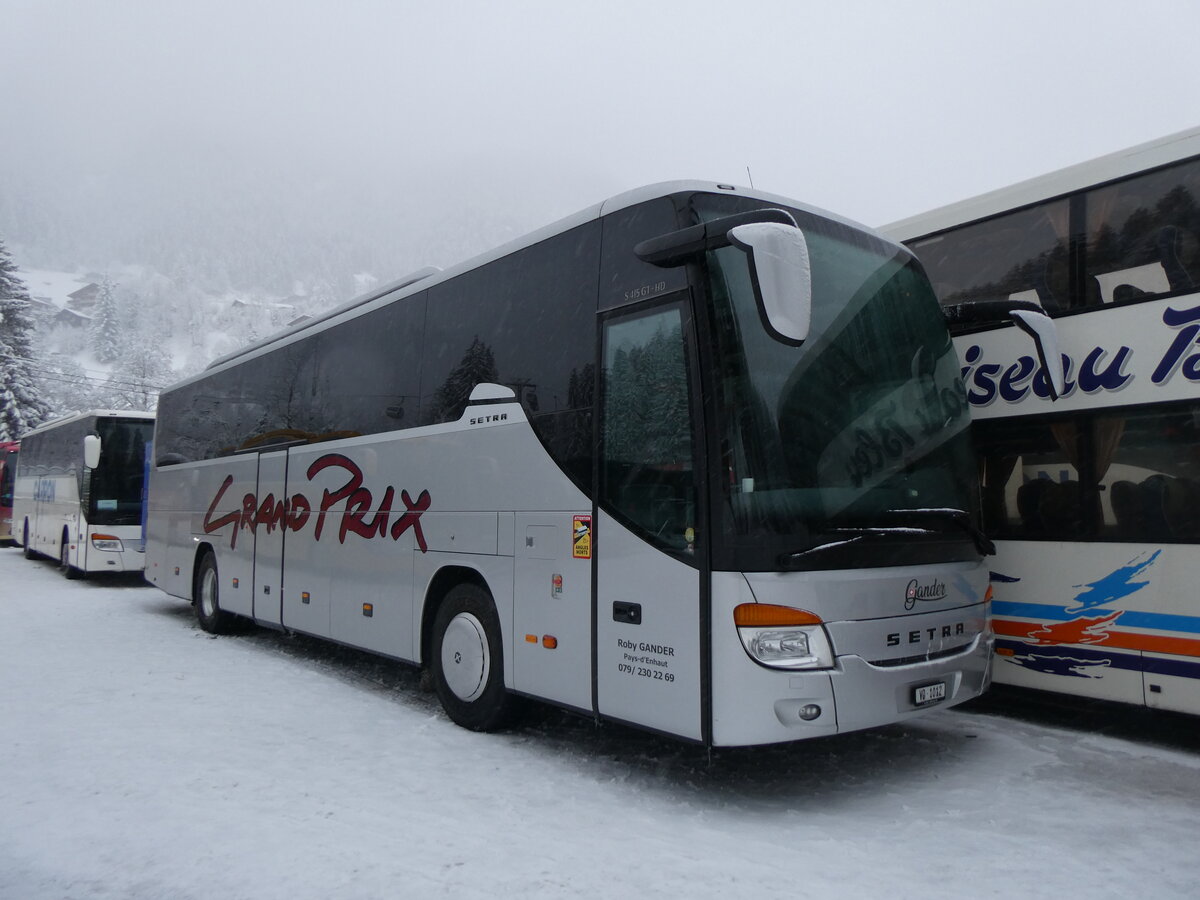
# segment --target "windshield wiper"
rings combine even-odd
[[[979,529],[974,525],[969,514],[964,510],[953,508],[930,508],[926,509],[890,509],[884,514],[898,521],[919,523],[920,527],[935,531],[931,526],[942,522],[944,527],[935,530],[947,531],[947,527],[964,532],[971,538],[981,555],[986,556],[994,555],[996,551],[994,543]]]
[[[778,560],[781,565],[794,565],[802,561],[810,562],[818,557],[842,551],[853,545],[892,538],[932,535],[938,532],[922,527],[843,527],[829,529],[825,535],[833,539],[812,547],[797,551],[784,553],[779,556]]]
[[[826,541],[810,548],[782,554],[778,557],[779,564],[788,567],[814,562],[819,557],[842,552],[850,546],[899,539],[945,535],[949,532],[959,532],[970,538],[980,555],[994,555],[995,547],[991,540],[974,526],[968,513],[963,510],[948,508],[944,509],[895,509],[886,511],[881,521],[893,521],[895,525],[833,527],[825,532]]]

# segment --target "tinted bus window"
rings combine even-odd
[[[1191,290],[1200,285],[1200,161],[1192,161],[1089,191],[1086,196],[1086,305],[1148,298],[1172,292]]]
[[[1069,288],[1069,202],[1059,199],[911,243],[911,247],[925,267],[941,304],[948,305],[968,301],[1016,299],[1038,302],[1048,312],[1064,311],[1070,307]]]
[[[1121,408],[1067,418],[1047,417],[980,421],[975,427],[983,481],[984,528],[996,538],[1027,540],[1098,540],[1187,543],[1200,541],[1200,403]]]
[[[592,401],[594,370],[598,224],[591,222],[430,289],[421,384],[421,425],[458,420],[475,385],[487,382],[505,385],[515,392],[543,443],[578,482],[589,484]]]

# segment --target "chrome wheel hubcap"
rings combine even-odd
[[[481,622],[472,614],[464,612],[455,616],[446,628],[441,647],[441,667],[447,685],[456,697],[465,702],[470,702],[478,698],[485,690],[490,672],[490,660],[486,632]]]
[[[206,618],[210,618],[215,614],[217,606],[216,595],[216,572],[210,568],[206,570],[202,578],[200,592],[201,611]]]

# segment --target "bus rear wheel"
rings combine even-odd
[[[493,731],[507,723],[513,711],[514,700],[505,688],[503,678],[503,657],[499,621],[492,598],[486,590],[474,584],[464,583],[451,588],[439,607],[435,617],[430,661],[435,690],[446,713],[456,724],[474,731]]]
[[[59,569],[67,580],[74,580],[79,578],[81,574],[80,570],[72,566],[69,561],[69,535],[64,531],[61,544],[60,551]]]
[[[30,560],[36,559],[39,555],[32,547],[30,541],[29,524],[26,519],[23,528],[23,554],[25,559]]]
[[[212,634],[228,634],[234,629],[235,617],[230,613],[221,609],[219,602],[219,582],[217,564],[213,552],[205,552],[197,568],[193,586],[193,601],[199,625],[205,631]]]

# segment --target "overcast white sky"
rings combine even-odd
[[[756,185],[876,225],[1198,124],[1200,4],[1186,0],[974,0],[967,2],[716,0],[544,0],[475,2],[387,0],[0,0],[2,120],[0,167],[9,178],[71,179],[87,173],[128,179],[130,192],[151,191],[212,166],[241,178],[286,177],[370,204],[376,186],[405,192],[418,207],[474,195],[477,209],[520,209],[529,229],[633,186],[685,176],[747,184],[747,166]]]

